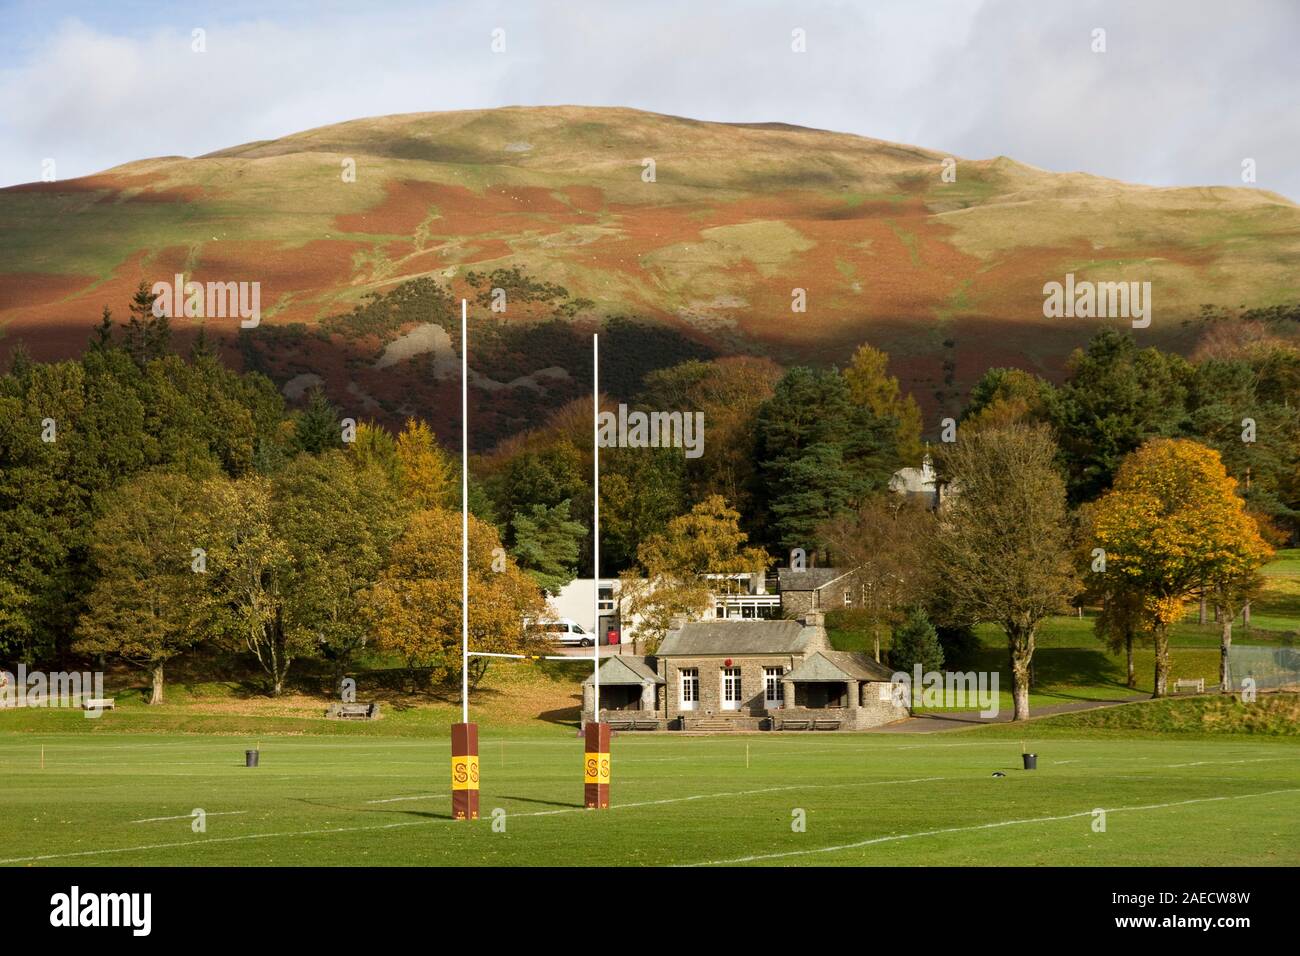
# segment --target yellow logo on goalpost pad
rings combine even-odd
[[[452,757],[451,771],[452,785],[452,790],[479,790],[479,759],[477,755],[461,755]]]
[[[609,784],[611,775],[610,770],[610,755],[606,753],[585,753],[585,764],[584,783],[593,784]]]

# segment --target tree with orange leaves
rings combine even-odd
[[[1150,440],[1123,460],[1111,489],[1089,509],[1095,545],[1103,550],[1104,574],[1118,576],[1117,590],[1141,594],[1155,646],[1155,697],[1166,696],[1170,662],[1168,629],[1182,613],[1184,600],[1207,582],[1211,588],[1250,576],[1272,553],[1237,493],[1235,481],[1227,473],[1217,452],[1191,440],[1163,438]]]
[[[460,675],[461,661],[461,514],[433,507],[413,514],[405,532],[393,547],[389,565],[368,593],[368,613],[379,646],[402,655],[412,669],[426,667],[433,683]],[[469,641],[473,650],[507,653],[543,653],[549,648],[544,638],[525,632],[524,619],[541,615],[544,605],[538,586],[508,558],[493,527],[469,515]],[[473,658],[470,679],[476,683],[482,676],[489,658]]]

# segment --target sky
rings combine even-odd
[[[60,180],[155,155],[193,155],[367,115],[519,105],[625,106],[702,119],[738,122],[776,121],[867,135],[976,159],[1004,155],[1052,171],[1082,171],[1152,185],[1242,185],[1243,161],[1254,160],[1255,185],[1300,201],[1300,3],[1295,0],[1073,0],[1066,4],[1037,0],[664,0],[409,2],[61,2],[0,0],[0,186],[41,179],[43,160],[53,159]],[[791,50],[795,29],[805,31],[806,53]],[[491,50],[495,30],[504,31],[504,52]],[[194,51],[194,30],[203,30],[204,52]],[[1095,52],[1098,30],[1104,31],[1105,52]]]

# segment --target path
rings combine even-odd
[[[1004,708],[995,717],[982,717],[979,711],[960,711],[929,714],[874,728],[869,732],[884,733],[928,733],[959,730],[990,723],[1010,723],[1013,711]],[[1116,700],[1086,700],[1031,708],[1031,719],[1143,701],[1151,699],[1150,694],[1139,694]]]

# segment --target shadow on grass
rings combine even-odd
[[[524,803],[535,804],[566,808],[583,808],[585,804],[578,802],[567,802],[548,800],[510,795],[503,795],[501,799],[518,801]]]
[[[295,802],[321,809],[345,811],[351,813],[361,813],[396,814],[404,816],[412,816],[424,819],[441,819],[450,820],[454,817],[449,813],[443,813],[398,807],[378,806],[361,806],[349,805],[304,798],[291,798]]]

